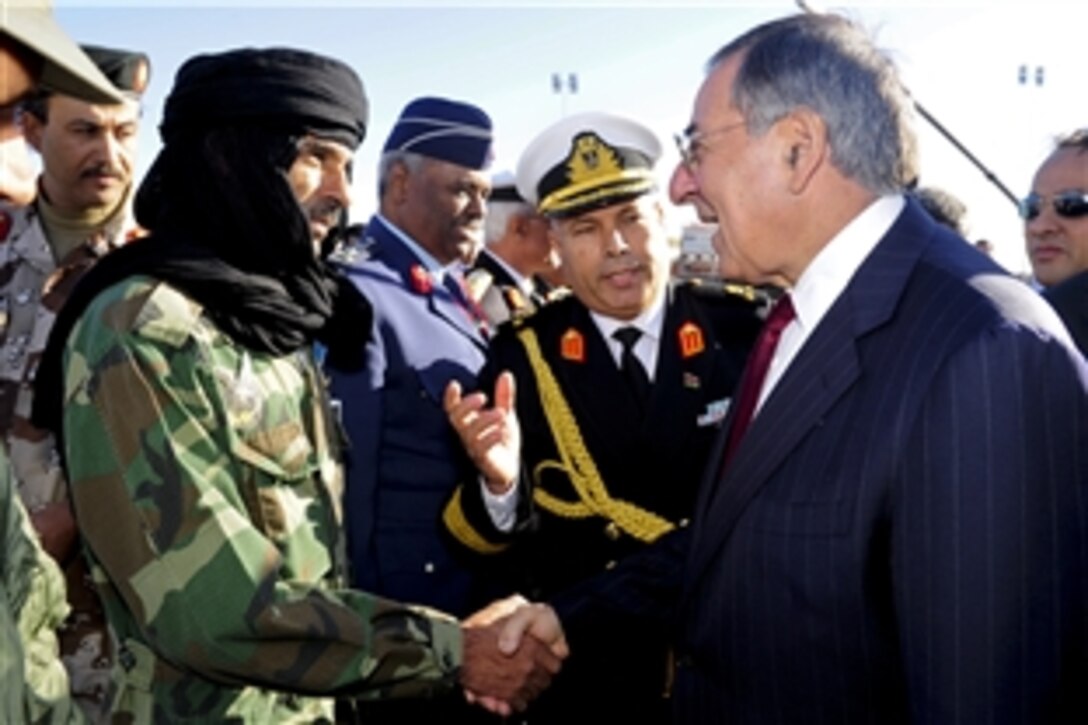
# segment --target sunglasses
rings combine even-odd
[[[1080,191],[1063,191],[1049,198],[1054,211],[1058,216],[1069,219],[1081,218],[1088,215],[1088,193]],[[1018,203],[1020,217],[1027,222],[1036,218],[1041,212],[1043,203],[1047,197],[1032,193]]]

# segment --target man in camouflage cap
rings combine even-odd
[[[89,272],[58,318],[37,379],[35,419],[60,433],[77,521],[119,645],[115,715],[130,722],[331,721],[334,694],[373,698],[427,696],[460,685],[504,709],[520,706],[546,683],[559,658],[539,643],[510,656],[498,652],[495,627],[465,628],[441,613],[347,589],[339,539],[341,473],[332,419],[311,350],[315,340],[361,345],[369,313],[365,301],[329,274],[316,252],[348,206],[351,157],[366,131],[367,103],[359,77],[343,63],[299,50],[236,50],[191,58],[180,70],[165,106],[161,129],[164,146],[137,195],[136,215],[151,236],[115,251]]]
[[[140,117],[139,96],[147,84],[149,62],[145,54],[86,45],[84,50],[124,97],[120,103],[99,104],[41,89],[23,102],[22,122],[31,145],[41,154],[43,170],[36,183],[37,198],[23,207],[0,203],[0,431],[9,454],[18,491],[47,550],[65,570],[71,614],[61,634],[61,648],[75,698],[93,720],[106,718],[111,655],[105,618],[76,545],[75,529],[53,437],[29,423],[34,373],[57,312],[79,279],[102,255],[122,244],[131,226],[129,201]]]

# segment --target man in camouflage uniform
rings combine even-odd
[[[41,155],[43,165],[36,201],[18,208],[0,204],[0,429],[11,460],[17,489],[48,551],[64,568],[72,613],[61,633],[61,652],[70,676],[73,695],[92,719],[103,719],[107,713],[111,649],[104,615],[75,543],[74,525],[53,437],[29,423],[35,370],[57,312],[80,277],[104,254],[120,245],[130,224],[129,202],[139,123],[139,95],[146,86],[149,62],[144,54],[85,45],[84,51],[127,98],[118,104],[98,104],[42,90],[24,102],[23,123],[29,142]]]
[[[460,686],[518,708],[545,684],[559,659],[539,642],[510,656],[497,651],[496,627],[468,628],[437,612],[344,588],[339,507],[341,475],[325,391],[313,360],[313,341],[361,348],[370,312],[364,300],[330,274],[316,253],[347,207],[351,156],[365,133],[367,103],[358,76],[339,61],[300,51],[273,48],[197,56],[182,65],[166,103],[161,130],[164,145],[136,198],[136,214],[151,236],[112,253],[90,272],[59,316],[37,380],[35,420],[60,429],[77,520],[119,644],[115,717],[126,722],[327,721],[333,717],[332,694],[375,698],[423,696]],[[63,396],[49,396],[64,380]]]
[[[0,562],[0,703],[0,721],[7,723],[33,722],[66,723],[83,723],[84,718],[69,694],[69,680],[61,660],[57,657],[58,647],[56,632],[68,610],[63,577],[56,563],[41,547],[24,508],[17,499],[6,456],[0,448],[0,548],[3,552]]]
[[[497,329],[501,323],[530,314],[548,301],[553,289],[540,275],[556,273],[560,262],[549,237],[547,220],[519,195],[512,172],[506,171],[495,175],[492,180],[492,190],[488,200],[484,229],[485,246],[476,257],[466,280],[470,293],[483,311],[492,329]]]

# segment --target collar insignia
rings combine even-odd
[[[565,359],[569,361],[581,363],[585,363],[585,343],[584,336],[574,328],[569,328],[563,335],[561,339],[561,356]]]
[[[681,354],[684,359],[690,358],[702,353],[705,349],[705,340],[701,328],[691,321],[685,323],[679,328],[678,333]]]
[[[417,294],[428,295],[432,292],[433,286],[432,280],[430,275],[420,264],[413,264],[409,271],[411,287]]]

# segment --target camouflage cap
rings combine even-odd
[[[14,4],[4,3],[0,16],[0,33],[8,36],[43,59],[43,67],[39,83],[46,90],[73,96],[93,102],[118,103],[124,99],[96,66],[56,23],[53,17],[49,0],[20,0]]]

